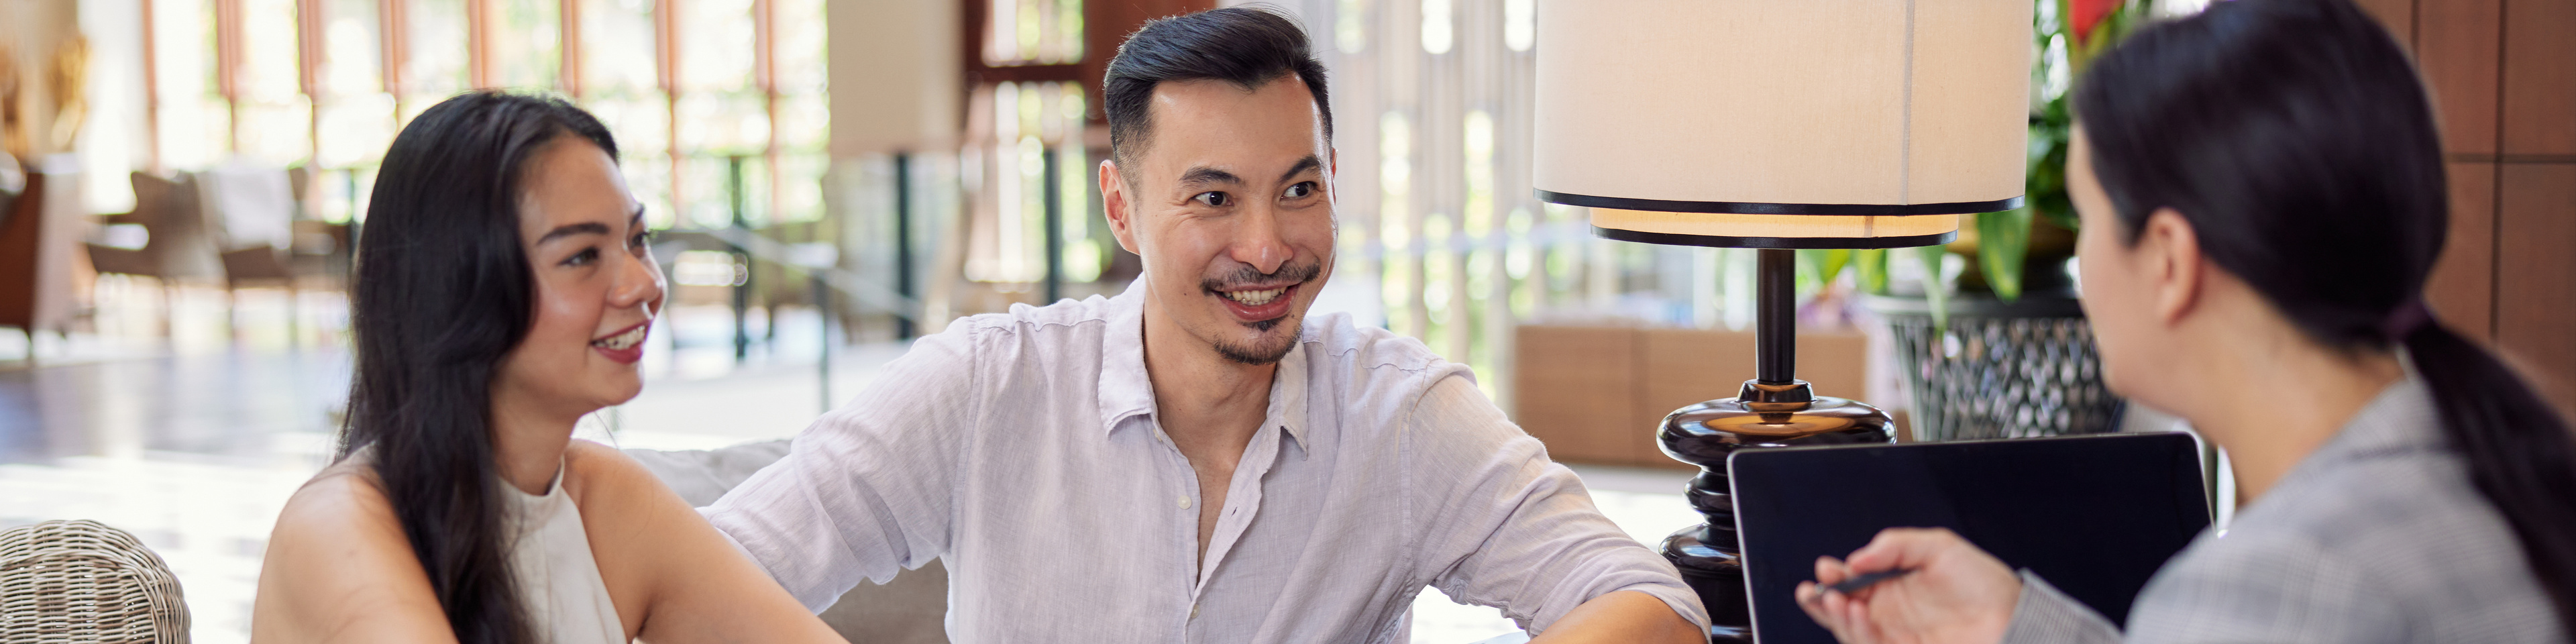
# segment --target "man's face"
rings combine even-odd
[[[1142,149],[1128,158],[1129,168],[1105,162],[1101,178],[1105,209],[1121,246],[1141,256],[1147,287],[1149,316],[1158,315],[1228,359],[1247,364],[1275,363],[1295,345],[1301,319],[1331,271],[1337,227],[1329,178],[1332,155],[1313,96],[1294,75],[1285,75],[1249,92],[1222,80],[1159,83],[1151,97],[1150,122]]]

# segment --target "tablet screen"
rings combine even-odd
[[[2158,568],[2210,523],[2198,447],[2193,437],[2179,432],[1936,443],[1738,450],[1729,460],[1757,642],[1764,644],[1828,644],[1834,640],[1794,602],[1795,585],[1813,579],[1813,564],[1819,556],[1845,557],[1886,527],[1947,527],[2016,569],[2028,569],[2117,624],[2124,623],[2133,599]]]

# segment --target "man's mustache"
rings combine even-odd
[[[1288,264],[1271,273],[1263,273],[1247,265],[1240,265],[1233,271],[1223,276],[1203,279],[1201,285],[1203,290],[1211,292],[1220,291],[1232,286],[1280,282],[1303,283],[1311,280],[1321,273],[1321,261],[1311,261],[1303,264]]]

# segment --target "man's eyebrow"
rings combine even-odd
[[[1322,162],[1320,157],[1311,154],[1301,159],[1288,170],[1282,174],[1280,180],[1284,182],[1306,171],[1320,169]]]
[[[1209,167],[1202,166],[1192,168],[1182,174],[1179,182],[1185,186],[1203,185],[1212,183],[1238,185],[1244,183],[1241,178],[1231,172]]]
[[[537,239],[537,245],[542,245],[562,237],[581,234],[591,234],[606,235],[610,231],[606,225],[595,222],[581,222],[556,228]]]

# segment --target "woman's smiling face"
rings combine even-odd
[[[665,280],[650,254],[641,207],[626,186],[616,164],[601,148],[580,137],[565,135],[541,146],[526,162],[519,201],[521,242],[532,272],[534,310],[525,338],[506,356],[493,387],[512,391],[551,414],[577,416],[634,398],[643,385],[635,362],[641,357],[643,341],[662,303]]]

